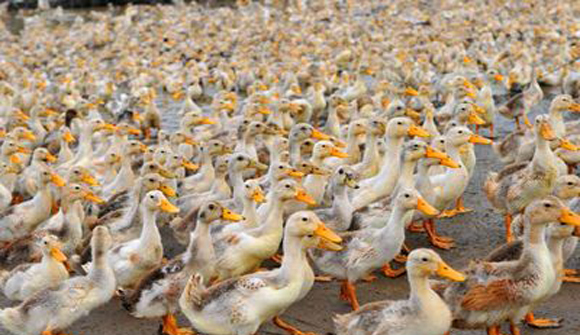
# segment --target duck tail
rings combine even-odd
[[[483,188],[484,191],[488,200],[493,204],[495,204],[495,196],[497,192],[499,186],[498,177],[498,173],[494,172],[490,172],[487,177],[484,183]]]
[[[203,294],[205,291],[205,287],[203,283],[203,277],[199,274],[193,274],[189,279],[185,287],[180,299],[180,306],[184,309],[198,309],[202,306]]]

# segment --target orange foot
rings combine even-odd
[[[163,334],[172,335],[195,335],[196,333],[191,330],[183,328],[179,328],[177,324],[176,317],[170,314],[163,317],[163,325],[162,330]]]
[[[395,256],[394,260],[399,263],[406,263],[408,259],[409,258],[405,255],[399,254]]]
[[[525,318],[525,321],[528,326],[535,328],[539,328],[543,329],[550,328],[559,328],[562,326],[561,323],[562,319],[546,319],[538,318],[540,319],[535,318],[533,313],[528,313]]]
[[[423,226],[419,223],[417,222],[411,222],[407,229],[411,232],[416,233],[421,233],[425,232],[425,230]]]
[[[382,267],[382,271],[384,275],[391,278],[395,278],[400,276],[404,274],[406,272],[406,268],[402,267],[398,269],[394,269],[387,263]]]
[[[316,333],[310,332],[304,332],[289,324],[282,320],[280,317],[276,316],[273,320],[273,323],[280,328],[292,335],[317,335]]]
[[[370,274],[372,275],[367,275],[366,277],[362,278],[363,281],[368,283],[376,281],[378,278],[377,276]]]

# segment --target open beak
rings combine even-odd
[[[450,280],[452,281],[461,282],[465,281],[466,279],[465,275],[455,270],[448,265],[444,262],[440,261],[437,271],[436,270],[437,275]]]
[[[335,148],[331,148],[330,153],[331,156],[342,158],[347,158],[348,156],[348,154],[339,150]]]
[[[496,74],[495,76],[494,74],[494,80],[498,81],[499,82],[503,81],[504,80],[504,76],[500,74]]]
[[[51,257],[55,259],[58,262],[62,263],[66,261],[67,261],[67,256],[57,247],[53,247],[51,248],[50,249],[50,253]]]
[[[75,138],[71,133],[70,131],[66,131],[63,135],[62,137],[65,142],[70,143],[71,143],[75,142]]]
[[[485,122],[482,118],[478,116],[476,112],[471,112],[468,117],[468,123],[471,124],[477,125],[481,125],[485,124]]]
[[[92,192],[87,192],[85,196],[83,197],[87,200],[93,202],[97,204],[102,204],[106,202],[101,198],[96,195]]]
[[[568,208],[564,208],[561,212],[559,219],[560,222],[563,223],[574,226],[580,226],[580,215],[572,211]]]
[[[434,147],[427,146],[426,148],[425,157],[428,158],[436,158],[442,160],[446,159],[448,156],[448,155],[438,150],[433,148]]]
[[[569,110],[575,112],[580,112],[580,104],[576,103],[574,103],[570,105]]]
[[[468,142],[475,144],[478,144],[489,145],[493,143],[493,141],[491,140],[475,134],[471,134],[468,140]]]
[[[51,175],[51,182],[55,185],[59,187],[63,187],[65,184],[65,180],[57,174],[53,173]]]
[[[345,182],[347,186],[353,189],[355,189],[359,187],[358,183],[355,179],[348,177],[347,177]]]
[[[451,168],[459,168],[460,166],[456,161],[452,159],[447,155],[446,156],[446,157],[442,159],[440,159],[440,163],[438,164]]]
[[[81,181],[85,183],[90,186],[99,186],[99,182],[91,175],[87,173],[83,175]]]
[[[21,111],[17,111],[16,113],[16,117],[17,117],[25,121],[29,120],[30,118],[30,117]]]
[[[256,189],[252,194],[252,199],[257,203],[262,203],[266,201],[266,199],[263,192],[259,189]]]
[[[424,137],[429,137],[431,136],[427,130],[421,127],[415,125],[411,125],[411,126],[407,132],[408,136]]]
[[[169,213],[177,213],[179,212],[179,208],[174,205],[166,199],[161,199],[161,200],[158,206],[163,211]]]
[[[343,249],[338,243],[342,242],[342,238],[335,233],[327,227],[325,225],[323,222],[319,222],[313,234],[320,238],[318,246],[319,248],[334,251],[339,251]]]
[[[100,130],[104,130],[108,131],[113,132],[117,130],[117,127],[115,125],[111,124],[104,124],[98,129]]]
[[[555,136],[554,132],[551,126],[547,123],[544,123],[540,125],[540,134],[542,137],[544,139],[548,141],[552,140],[556,137]]]
[[[57,161],[57,157],[49,153],[45,158],[46,161],[52,163],[56,162]]]
[[[186,168],[187,170],[194,171],[198,170],[199,166],[187,160],[183,159],[182,162],[182,166]]]
[[[176,192],[175,191],[172,187],[165,185],[161,185],[159,189],[165,196],[170,197],[174,197],[176,196]]]
[[[296,198],[294,199],[312,206],[316,205],[316,201],[308,194],[307,194],[305,190],[301,188],[299,188],[296,193],[295,197]]]
[[[439,214],[439,211],[431,205],[424,199],[420,196],[417,201],[417,210],[418,210],[424,214],[430,216],[434,216]]]
[[[215,121],[210,119],[211,118],[204,117],[199,120],[199,124],[204,125],[212,125],[217,123]]]
[[[560,142],[559,147],[566,150],[572,151],[576,151],[580,150],[580,148],[569,141],[565,139],[561,139]]]
[[[406,94],[404,95],[411,96],[418,96],[419,94],[420,93],[416,90],[410,87],[409,87],[407,88],[406,88],[404,92]]]
[[[324,140],[330,140],[330,136],[319,131],[320,130],[314,129],[312,131],[311,137],[315,139]]]
[[[300,178],[304,177],[304,173],[301,172],[297,170],[293,169],[286,169],[285,172],[286,175],[292,177],[296,178]]]
[[[237,222],[243,220],[244,218],[243,216],[232,211],[228,209],[224,208],[223,207],[221,218],[225,220]]]

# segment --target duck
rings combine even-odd
[[[511,232],[512,216],[520,212],[533,200],[551,193],[555,183],[558,173],[548,141],[554,139],[554,134],[547,115],[538,115],[535,120],[535,133],[540,136],[536,136],[536,150],[531,163],[526,163],[513,166],[509,166],[499,173],[491,172],[488,176],[484,185],[484,190],[488,199],[496,209],[505,215],[506,240],[510,241],[514,239]]]
[[[386,124],[380,120],[376,119],[368,120],[365,142],[365,150],[361,162],[353,166],[353,167],[362,180],[375,176],[380,171],[380,158],[377,147],[378,143],[378,139],[383,137],[386,132]]]
[[[45,148],[39,147],[33,151],[31,160],[30,165],[25,168],[22,172],[18,182],[16,191],[25,198],[28,198],[36,193],[38,186],[36,183],[36,171],[43,168],[48,168],[50,163],[53,163],[57,161],[57,157],[53,155]]]
[[[414,124],[409,118],[403,117],[398,117],[391,119],[387,124],[386,135],[386,148],[380,171],[376,176],[359,181],[360,189],[355,190],[352,196],[352,201],[353,205],[356,210],[360,209],[380,199],[385,198],[392,194],[400,174],[401,168],[397,159],[395,163],[391,162],[392,157],[399,157],[405,137],[406,136],[428,137],[429,133],[424,129]]]
[[[337,335],[403,334],[424,335],[440,335],[448,332],[453,321],[451,312],[445,301],[431,288],[429,277],[436,275],[451,281],[461,282],[466,279],[464,275],[445,263],[435,251],[428,249],[421,248],[412,251],[409,255],[407,263],[408,279],[411,292],[408,300],[384,300],[365,304],[359,309],[347,314],[336,315],[333,319]]]
[[[163,256],[163,247],[160,234],[156,224],[156,219],[157,213],[161,211],[174,214],[179,212],[179,208],[170,203],[160,190],[155,190],[147,193],[142,201],[141,210],[142,210],[143,226],[140,237],[114,246],[109,253],[109,261],[114,272],[118,286],[130,288],[134,287],[147,273],[155,268],[161,263]]]
[[[221,236],[223,236],[234,233],[234,232],[245,231],[258,227],[259,223],[259,216],[257,211],[257,207],[267,201],[266,200],[263,190],[257,180],[247,180],[245,183],[245,190],[242,214],[243,219],[239,222],[219,226],[212,229],[212,234],[216,240],[219,240]]]
[[[341,238],[324,225],[314,213],[309,211],[301,211],[291,215],[285,227],[283,246],[285,256],[280,268],[269,271],[258,272],[226,280],[208,287],[204,286],[204,278],[200,275],[194,275],[190,277],[179,300],[180,308],[192,325],[195,330],[208,334],[225,334],[250,335],[256,333],[264,322],[273,319],[276,325],[286,331],[297,334],[299,330],[284,321],[280,316],[288,307],[304,298],[314,285],[314,273],[307,260],[306,252],[309,248],[318,247],[334,250],[341,250]]]
[[[37,243],[43,254],[42,259],[39,263],[24,263],[9,272],[0,273],[0,281],[4,295],[9,299],[13,301],[22,301],[27,299],[41,291],[59,286],[65,280],[69,279],[69,273],[64,264],[68,257],[61,251],[60,243],[57,237],[53,235],[48,235],[41,238]]]
[[[9,242],[26,235],[30,233],[40,224],[51,216],[52,204],[52,199],[50,183],[60,187],[65,185],[64,179],[55,173],[48,169],[40,169],[37,173],[37,177],[38,190],[32,199],[10,207],[3,212],[3,216],[0,220],[0,227],[2,227],[0,235],[0,241],[5,242]]]
[[[257,228],[225,235],[220,240],[213,242],[216,247],[217,259],[216,265],[219,281],[248,273],[257,269],[263,261],[275,255],[282,240],[283,224],[284,204],[291,200],[296,200],[311,205],[315,204],[314,200],[295,180],[287,179],[278,184],[275,188],[271,189],[266,198],[266,202],[258,210],[258,215],[260,222]]]
[[[551,292],[557,277],[543,233],[550,222],[559,222],[569,225],[580,226],[580,216],[564,206],[560,200],[552,196],[547,196],[532,201],[524,210],[525,230],[524,245],[521,257],[515,261],[491,262],[476,262],[471,264],[468,269],[462,271],[467,275],[467,279],[464,283],[452,284],[444,290],[443,296],[454,316],[453,327],[462,329],[487,328],[489,334],[499,334],[499,325],[505,320],[512,320],[512,330],[517,331],[516,323],[538,302],[546,298]]]
[[[137,154],[145,152],[146,148],[144,144],[136,140],[131,140],[123,148],[123,152],[121,156],[121,168],[113,181],[109,184],[104,186],[102,192],[104,198],[109,199],[114,195],[130,189],[134,186],[136,178],[132,166],[132,161]]]
[[[356,296],[355,283],[375,270],[390,262],[400,251],[404,243],[406,219],[415,210],[421,211],[428,215],[435,215],[439,212],[425,201],[416,190],[404,188],[399,192],[394,200],[394,208],[386,224],[382,228],[376,229],[371,228],[340,234],[345,244],[346,248],[338,252],[328,252],[321,250],[313,250],[308,253],[315,264],[323,273],[331,275],[342,280],[341,293],[341,298],[349,302],[353,310],[358,310],[360,306]]]
[[[35,335],[42,333],[46,335],[55,335],[92,311],[108,302],[113,297],[116,286],[115,276],[107,257],[107,252],[110,246],[110,235],[106,227],[100,227],[95,228],[91,242],[93,259],[92,265],[86,276],[77,276],[66,280],[53,289],[45,289],[25,300],[19,305],[0,310],[0,323],[3,328],[14,334]]]
[[[324,160],[328,157],[346,158],[347,154],[340,150],[330,141],[320,141],[315,144],[310,162],[317,166],[325,167]],[[317,203],[321,202],[324,194],[324,190],[328,180],[327,176],[315,174],[309,174],[304,178],[303,185],[304,187]]]
[[[241,220],[242,216],[227,209],[217,202],[209,202],[202,205],[197,214],[195,228],[191,233],[190,241],[186,251],[164,264],[159,266],[142,279],[134,290],[123,292],[121,298],[124,308],[128,310],[132,316],[139,318],[163,318],[163,333],[173,335],[183,335],[188,333],[177,326],[175,315],[179,310],[178,300],[189,277],[195,274],[202,276],[207,282],[211,282],[215,274],[215,258],[210,231],[210,225],[223,220],[235,222]],[[183,220],[192,221],[196,218],[192,215]],[[189,222],[190,227],[194,222]]]

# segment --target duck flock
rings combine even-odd
[[[81,318],[90,318],[93,310],[115,299],[131,316],[159,324],[162,335],[254,335],[269,321],[291,335],[308,335],[283,319],[285,310],[309,296],[315,282],[340,281],[340,291],[330,297],[334,304],[350,304],[352,313],[331,316],[338,335],[444,335],[455,329],[480,329],[490,335],[501,335],[500,327],[508,327],[512,335],[519,335],[521,323],[538,328],[559,328],[560,320],[535,318],[533,314],[558,293],[564,281],[579,283],[578,271],[565,268],[580,235],[580,179],[575,170],[580,160],[580,123],[569,116],[580,109],[580,1],[545,0],[336,1],[322,0],[255,3],[243,0],[230,7],[213,8],[179,1],[170,6],[132,6],[77,13],[47,8],[21,14],[24,27],[17,32],[0,22],[0,289],[13,304],[0,311],[0,330],[21,335],[60,335]],[[437,233],[437,223],[472,210],[464,206],[465,191],[477,167],[475,145],[490,145],[505,168],[489,172],[480,192],[505,220],[505,243],[487,255],[482,253],[464,269],[454,270],[438,254],[455,247],[455,239]],[[356,290],[369,290],[367,282],[407,274],[410,290],[408,300],[380,300],[360,306]],[[408,249],[404,236],[419,235],[433,248]],[[512,132],[502,134],[493,124],[500,118],[507,118]],[[18,14],[2,11],[4,19]],[[533,107],[540,115],[527,117]]]

